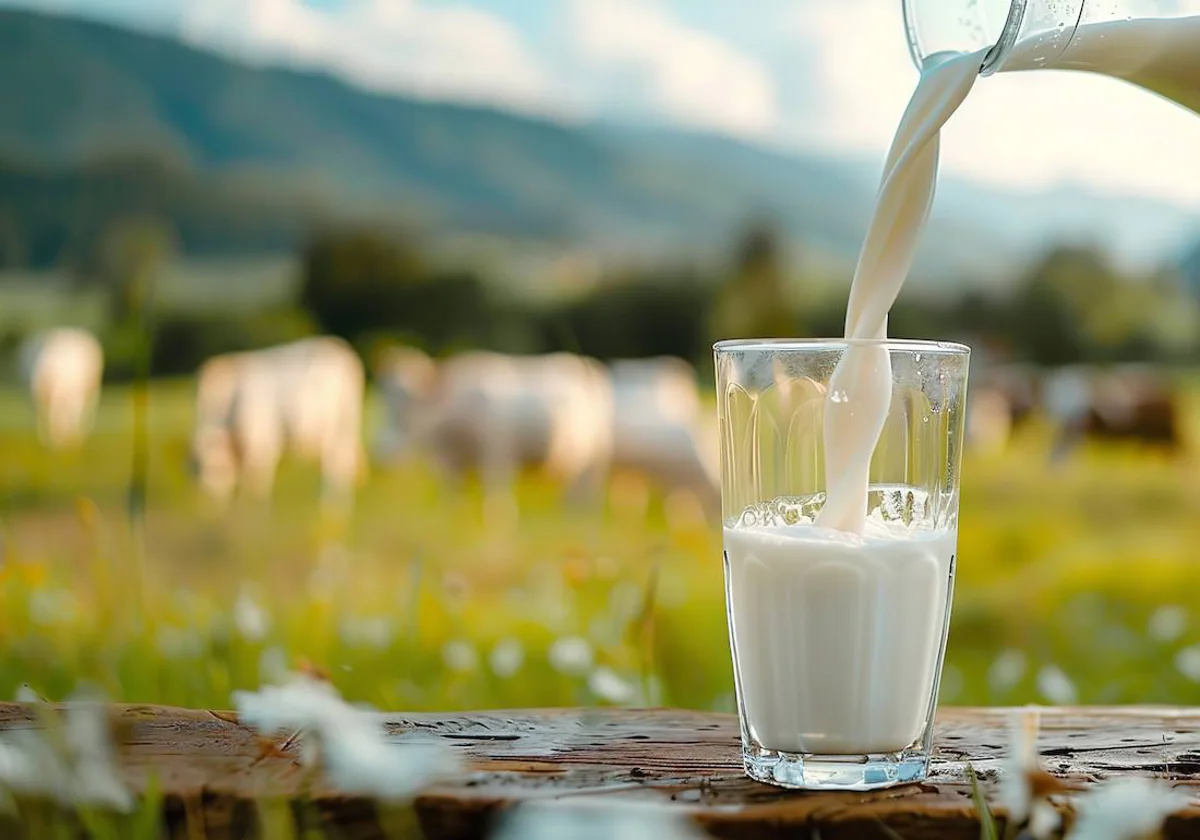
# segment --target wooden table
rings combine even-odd
[[[414,805],[426,838],[483,838],[496,814],[508,806],[538,797],[584,803],[656,802],[687,815],[715,838],[818,837],[822,840],[858,837],[979,838],[979,825],[965,772],[969,760],[988,791],[993,787],[998,759],[1005,752],[1005,710],[950,708],[939,713],[935,760],[928,782],[868,793],[794,793],[749,781],[742,775],[735,717],[676,710],[597,710],[563,709],[385,716],[395,738],[439,736],[468,762],[469,772],[460,781],[426,791]],[[294,796],[304,776],[292,750],[264,757],[260,740],[230,713],[148,706],[118,706],[113,714],[127,726],[121,770],[136,789],[153,770],[167,793],[166,820],[176,837],[242,838],[252,836],[256,822],[255,798],[265,795]],[[1189,785],[1200,784],[1200,709],[1115,707],[1042,710],[1039,746],[1047,771],[1079,784],[1124,774],[1153,776]],[[343,838],[385,837],[372,803],[316,788],[314,811]],[[37,726],[33,707],[0,703],[0,730]],[[1169,819],[1165,836],[1189,836],[1200,829],[1200,806]]]

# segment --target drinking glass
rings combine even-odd
[[[720,444],[726,602],[745,770],[751,778],[789,788],[862,790],[916,781],[926,776],[953,589],[969,349],[956,343],[897,340],[754,340],[719,341],[714,347]],[[881,433],[872,448],[864,504],[868,512],[861,534],[847,534],[814,523],[826,500],[826,431],[827,389],[836,366],[848,350],[876,361],[879,384],[891,380],[891,395]],[[855,395],[837,392],[830,398],[853,411]]]

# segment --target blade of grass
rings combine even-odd
[[[157,840],[161,835],[161,816],[163,801],[162,789],[156,773],[149,773],[141,798],[140,805],[133,818],[131,836],[135,840]]]
[[[978,785],[978,779],[973,767],[968,763],[967,770],[971,786],[971,797],[979,815],[981,828],[980,833],[981,840],[999,840],[999,838],[994,819],[989,806]]]
[[[876,817],[875,819],[878,826],[882,833],[890,840],[905,840],[899,833],[883,822],[880,818]]]

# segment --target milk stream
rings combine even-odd
[[[730,624],[744,723],[755,742],[768,749],[823,754],[865,754],[903,750],[919,738],[930,711],[949,601],[956,532],[916,528],[897,535],[867,515],[870,460],[890,407],[892,383],[889,354],[884,347],[850,343],[831,377],[825,404],[826,501],[814,520],[799,524],[737,525],[724,530]],[[986,53],[941,55],[927,64],[898,128],[886,160],[875,211],[859,257],[848,302],[845,330],[847,339],[886,339],[888,313],[902,286],[933,199],[940,129],[971,91]],[[1089,71],[1125,80],[1200,112],[1200,16],[1165,20],[1113,21],[1080,26],[1064,51],[1055,54],[1049,40],[1031,39],[1018,43],[1000,70],[1069,69]]]
[[[938,159],[940,129],[966,98],[976,80],[987,50],[938,57],[926,66],[898,128],[887,157],[873,217],[859,256],[848,303],[844,336],[849,339],[886,339],[887,315],[904,282],[933,199]],[[1080,26],[1061,55],[1052,54],[1049,39],[1033,38],[1018,44],[1001,68],[1002,72],[1041,69],[1070,69],[1088,71],[1123,79],[1200,112],[1200,17],[1108,21]],[[825,440],[827,503],[817,519],[819,525],[860,534],[865,520],[870,460],[888,412],[891,396],[890,360],[885,347],[852,345],[845,352],[830,381],[825,409]]]

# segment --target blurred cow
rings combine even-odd
[[[968,445],[975,449],[995,452],[1003,450],[1011,437],[1035,411],[1041,397],[1041,377],[1036,368],[1027,365],[1007,364],[984,368],[981,372],[972,374],[972,380],[968,395],[966,433]]]
[[[1045,388],[1047,412],[1059,428],[1059,438],[1053,457],[1061,457],[1085,438],[1134,441],[1175,452],[1184,449],[1178,406],[1174,392],[1164,378],[1148,367],[1131,365],[1105,371],[1079,366],[1061,369],[1048,376]]]
[[[100,391],[104,364],[103,350],[95,337],[85,330],[76,328],[56,328],[34,335],[22,345],[19,355],[19,365],[21,377],[30,394],[35,410],[38,434],[44,444],[52,448],[63,448],[81,443],[90,431]]]
[[[719,511],[719,470],[715,418],[703,410],[694,366],[674,356],[643,359],[616,360],[609,365],[614,401],[613,466],[648,477],[668,492],[682,491],[692,494],[710,514]]]
[[[271,495],[279,460],[287,449],[320,464],[323,502],[349,503],[354,487],[366,467],[362,452],[363,366],[354,350],[339,338],[315,337],[261,350],[217,356],[205,362],[198,374],[192,462],[201,486],[218,501],[226,503],[240,486],[262,499]]]
[[[418,451],[429,453],[445,475],[457,484],[469,471],[478,471],[488,491],[489,503],[506,505],[514,514],[513,479],[521,467],[537,467],[565,486],[571,499],[596,493],[608,471],[612,455],[613,389],[604,367],[594,360],[563,353],[529,356],[512,356],[489,352],[466,352],[436,363],[419,351],[410,348],[390,351],[383,356],[377,375],[387,415],[386,430],[376,449],[380,455],[394,457]]]

